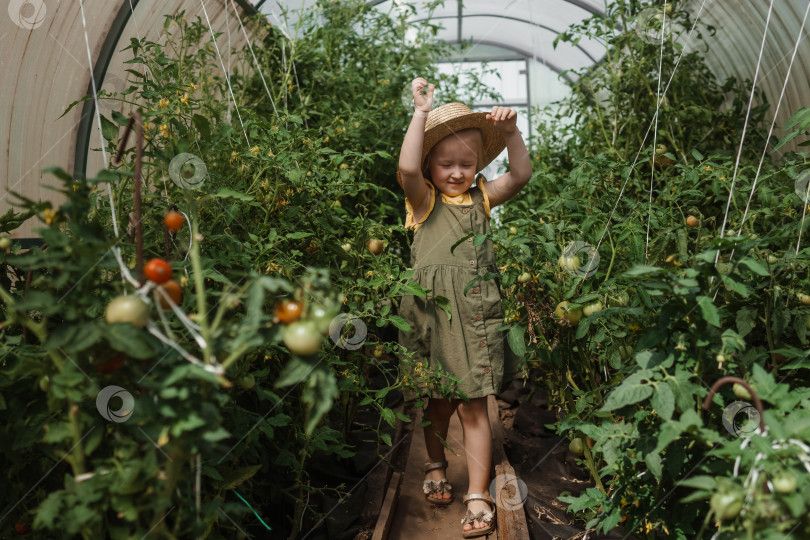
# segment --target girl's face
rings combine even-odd
[[[460,131],[444,138],[432,148],[428,158],[428,166],[431,180],[435,187],[443,193],[452,196],[462,194],[470,188],[477,172],[478,156],[482,146],[481,134],[477,129]]]

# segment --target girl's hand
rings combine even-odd
[[[419,77],[412,80],[412,91],[414,100],[415,108],[418,111],[429,113],[432,107],[433,101],[433,96],[435,85],[431,84],[428,86],[428,82],[423,78]],[[428,88],[427,95],[423,94],[422,91],[426,85]]]
[[[517,112],[507,107],[493,106],[492,112],[487,114],[486,119],[490,120],[494,123],[494,127],[504,134],[511,134],[517,131],[516,122]]]

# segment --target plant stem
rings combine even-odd
[[[583,447],[586,464],[595,482],[597,487],[603,494],[608,495],[601,481],[601,479],[598,473],[591,453],[586,440],[580,437]]]
[[[210,334],[208,324],[203,271],[200,259],[199,242],[196,238],[198,234],[199,229],[197,205],[196,205],[192,195],[187,195],[188,204],[191,210],[192,239],[191,248],[189,255],[192,265],[194,276],[195,292],[197,297],[198,323],[200,324],[202,336],[205,342],[203,349],[203,359],[205,363],[210,363]]]

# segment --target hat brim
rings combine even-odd
[[[488,112],[469,112],[446,118],[437,117],[435,125],[426,128],[423,145],[421,163],[423,169],[429,151],[443,139],[448,136],[468,128],[479,128],[483,135],[483,150],[479,160],[478,172],[490,164],[506,147],[506,143],[501,133],[494,126],[493,122],[486,119]],[[397,181],[402,186],[401,174],[397,169]]]

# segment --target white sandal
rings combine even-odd
[[[462,526],[468,523],[474,528],[468,530],[462,530],[463,538],[477,537],[483,535],[487,535],[495,531],[495,514],[491,511],[481,511],[477,513],[472,513],[468,508],[465,517],[461,519]],[[466,504],[472,500],[483,500],[494,507],[495,501],[487,494],[476,494],[468,494],[463,497],[463,503]],[[480,528],[475,528],[474,521],[484,522],[487,526]]]
[[[450,504],[454,501],[454,497],[452,493],[452,486],[445,477],[437,481],[425,479],[423,483],[423,491],[428,502],[437,506],[446,506]],[[430,463],[425,463],[424,472],[426,473],[432,470],[443,468],[446,469],[448,465],[447,460]],[[443,498],[429,497],[433,493],[449,493],[452,495],[447,499]]]

